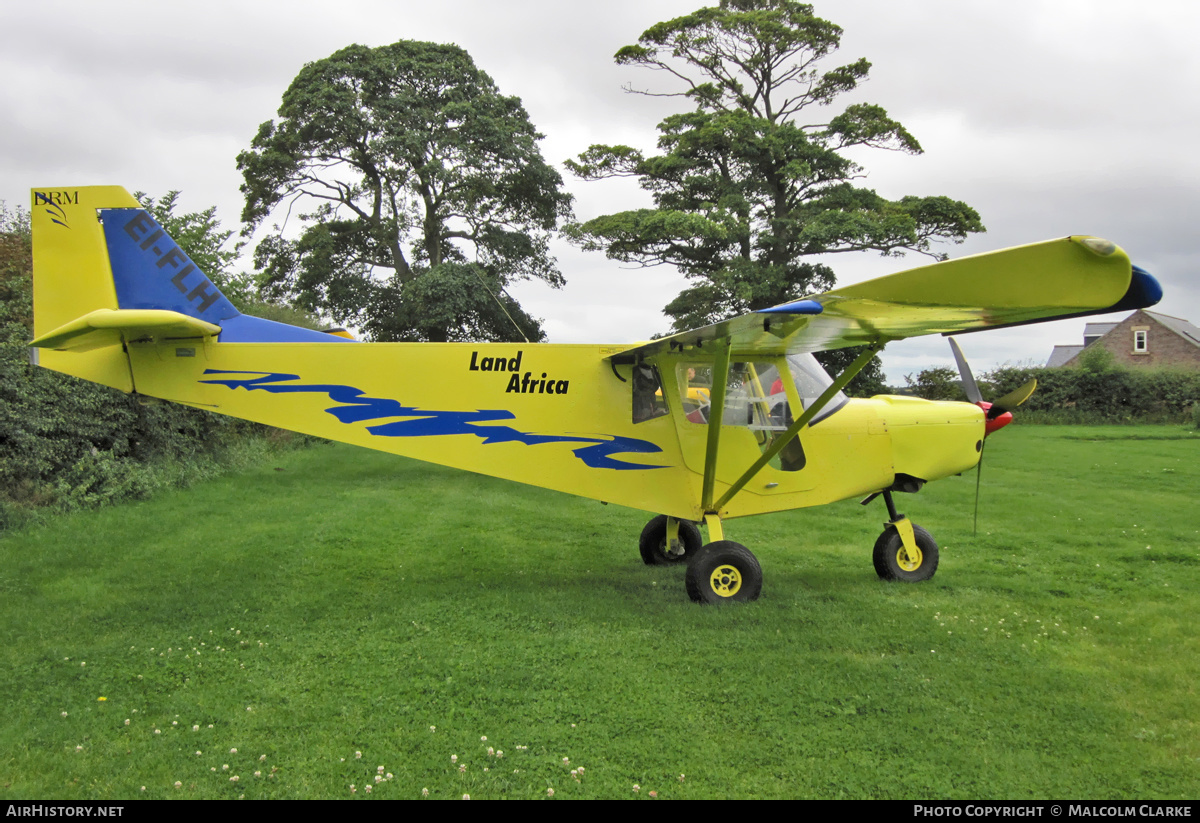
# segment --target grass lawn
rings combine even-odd
[[[692,798],[731,797],[1195,799],[1200,796],[1200,517],[1200,436],[1179,427],[1016,427],[989,441],[978,536],[970,534],[975,475],[941,481],[896,502],[943,547],[938,576],[924,584],[883,583],[874,574],[869,553],[886,515],[880,500],[865,509],[854,502],[726,523],[726,536],[754,550],[765,572],[763,596],[753,604],[703,607],[687,601],[681,568],[643,566],[635,545],[646,514],[338,445],[291,453],[251,472],[0,537],[0,796],[11,799],[232,798],[496,798]]]

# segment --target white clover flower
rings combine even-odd
[[[239,777],[236,775],[234,775],[230,777],[230,782],[234,782],[235,783],[239,781]]]
[[[235,748],[231,748],[230,751],[231,754],[235,754],[237,753],[237,749]]]
[[[456,754],[452,754],[450,758],[452,763],[457,763],[458,758]]]
[[[547,790],[547,794],[550,798],[554,796],[554,789],[552,788],[548,788]]]
[[[357,759],[361,759],[362,755],[362,751],[356,751],[355,754],[355,758]]]
[[[470,800],[470,795],[468,794],[464,794],[462,797],[463,800]]]
[[[68,716],[68,712],[64,711],[62,711],[61,714],[61,716],[65,718],[66,717]]]
[[[267,755],[266,754],[262,754],[259,759],[260,762],[265,761],[267,757]]]
[[[193,732],[199,731],[200,726],[197,724],[192,727]]]
[[[182,786],[182,782],[180,781],[175,781],[174,786],[176,789],[180,789]],[[144,791],[144,786],[143,789]]]
[[[427,788],[423,788],[421,792],[421,794],[423,798],[427,798],[429,794],[429,790]]]

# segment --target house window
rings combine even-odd
[[[1148,353],[1148,331],[1144,330],[1136,330],[1134,333],[1134,353]]]

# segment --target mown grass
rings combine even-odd
[[[758,603],[718,608],[694,606],[683,593],[683,569],[643,567],[635,547],[645,514],[345,447],[318,448],[280,456],[275,464],[108,510],[80,513],[0,538],[0,687],[7,703],[0,726],[0,794],[8,798],[422,798],[546,798],[629,797],[1194,798],[1200,794],[1196,615],[1200,613],[1199,436],[1181,427],[1013,427],[988,442],[979,536],[970,535],[974,477],[950,478],[898,503],[943,545],[940,572],[926,585],[885,584],[874,576],[869,553],[885,512],[853,503],[731,522],[725,532],[759,555],[767,582]]]

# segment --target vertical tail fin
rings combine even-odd
[[[31,211],[33,239],[34,278],[33,287],[35,340],[97,310],[115,310],[119,308],[103,230],[96,213],[99,208],[141,208],[136,200],[121,187],[47,188],[33,189]],[[118,348],[109,347],[91,351],[74,353],[34,350],[35,362],[42,366],[128,391],[132,391],[132,380],[126,355]]]
[[[141,208],[136,200],[121,187],[36,188],[32,193],[32,222],[34,265],[34,337],[43,335],[97,309],[115,309],[119,307],[109,262],[103,227],[98,219],[98,208]]]
[[[34,257],[34,346],[40,348],[39,365],[129,391],[133,386],[123,342],[148,336],[205,336],[219,334],[221,342],[347,342],[344,338],[241,314],[144,208],[125,189],[118,187],[39,188],[33,191],[32,218]]]

